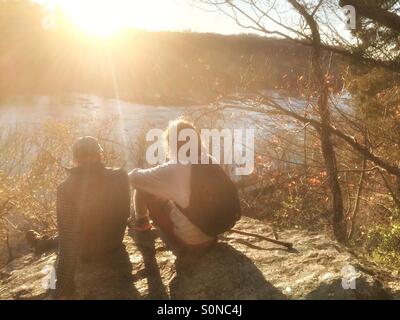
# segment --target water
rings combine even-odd
[[[130,103],[114,99],[105,99],[92,95],[72,95],[63,99],[58,99],[46,96],[36,97],[29,101],[18,101],[11,104],[6,104],[0,107],[0,125],[21,124],[26,125],[30,125],[43,123],[49,120],[63,121],[78,117],[97,119],[118,118],[123,124],[128,133],[134,132],[137,128],[142,126],[144,120],[148,123],[163,123],[183,115],[185,107],[170,107],[143,105]]]
[[[60,98],[45,96],[35,97],[28,99],[17,98],[11,103],[0,105],[0,125],[20,124],[25,125],[30,125],[43,123],[49,120],[62,121],[78,117],[97,119],[118,118],[127,133],[134,134],[137,129],[146,123],[152,126],[158,126],[161,128],[165,128],[168,122],[182,116],[189,115],[193,116],[196,114],[206,113],[213,108],[208,105],[183,107],[165,106],[155,106],[131,103],[119,100],[102,98],[94,95],[75,94]],[[243,105],[241,101],[232,100],[220,102],[221,105],[227,105],[233,107],[228,107],[222,112],[226,126],[243,127],[254,126],[254,119],[266,121],[270,119],[265,115],[250,111],[237,110],[235,107]],[[290,98],[285,97],[276,91],[266,91],[262,93],[274,99],[279,103],[290,108],[301,109],[306,105],[306,102],[300,99]],[[348,97],[346,95],[343,99],[342,108],[347,104]]]
[[[256,112],[236,109],[235,106],[246,108],[242,101],[236,100],[223,101],[219,104],[227,106],[216,118],[211,116],[215,106],[209,105],[181,107],[143,105],[112,99],[107,99],[92,95],[77,94],[58,98],[46,96],[35,97],[30,99],[17,99],[12,103],[0,106],[0,127],[14,125],[28,127],[44,123],[48,121],[65,121],[79,118],[91,120],[113,119],[115,126],[113,134],[115,139],[126,145],[133,141],[137,141],[138,137],[148,130],[154,128],[164,129],[168,126],[168,122],[181,117],[199,118],[203,113],[202,126],[209,129],[234,128],[246,129],[253,128],[256,132],[256,150],[258,144],[268,142],[268,136],[279,130],[295,128],[295,123],[285,123],[274,120],[268,115]],[[288,98],[275,91],[267,91],[263,93],[274,99],[285,107],[300,111],[308,104],[300,99]],[[349,96],[345,95],[337,99],[337,104],[342,111],[347,111]],[[83,134],[90,134],[89,121],[83,120],[80,125]]]

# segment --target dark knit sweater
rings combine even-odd
[[[57,217],[59,240],[59,252],[56,270],[57,277],[56,290],[56,296],[67,296],[72,294],[74,290],[74,279],[77,261],[81,260],[87,261],[100,260],[121,247],[126,226],[130,211],[130,191],[128,177],[125,171],[118,169],[111,169],[99,164],[95,166],[86,168],[75,168],[69,171],[69,176],[57,189]]]

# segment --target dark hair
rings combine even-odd
[[[74,144],[72,148],[73,157],[74,161],[78,162],[80,164],[99,162],[101,161],[101,154],[103,150],[96,138],[90,136],[86,136],[78,139]]]

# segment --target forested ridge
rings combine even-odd
[[[0,5],[0,66],[2,71],[0,77],[0,97],[4,99],[17,95],[59,95],[78,92],[91,93],[106,97],[119,97],[128,101],[158,104],[186,104],[209,101],[223,95],[238,93],[252,93],[265,89],[279,88],[296,95],[298,79],[306,76],[309,68],[308,59],[311,49],[286,40],[262,37],[252,34],[230,35],[184,32],[154,32],[130,29],[124,30],[107,40],[92,37],[77,30],[60,12],[55,19],[56,28],[52,29],[43,28],[43,19],[47,18],[40,6],[24,1],[3,1]],[[334,84],[337,89],[343,83],[335,60],[332,64],[332,74],[335,74]]]

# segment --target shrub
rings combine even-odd
[[[367,245],[371,253],[372,258],[378,263],[382,264],[389,267],[400,268],[400,221],[396,221],[387,226],[379,226],[374,228],[369,232]]]

